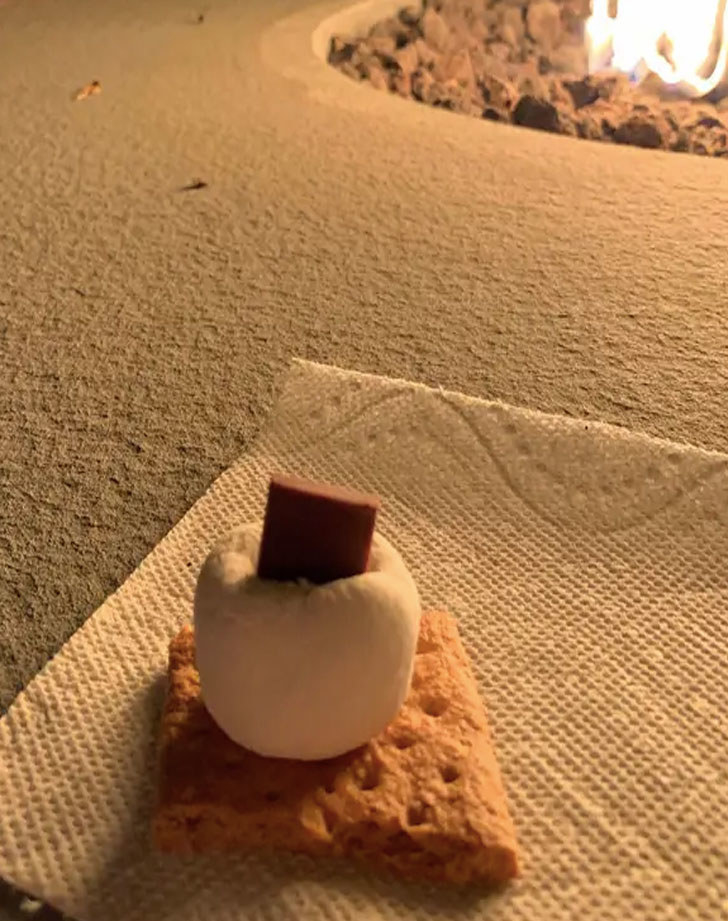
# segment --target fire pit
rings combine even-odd
[[[373,87],[464,114],[588,139],[728,158],[728,0],[692,0],[680,3],[663,0],[464,0],[423,0],[422,6],[408,6],[359,35],[334,35],[329,46],[329,62],[354,79],[370,81]]]

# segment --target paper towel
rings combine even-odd
[[[0,876],[83,921],[192,921],[476,918],[509,921],[661,921],[728,918],[728,660],[728,457],[630,435],[623,430],[529,412],[420,386],[296,362],[268,427],[250,454],[223,475],[122,586],[85,624],[16,701],[0,725]],[[197,570],[214,539],[238,523],[262,515],[267,475],[272,468],[337,481],[382,494],[381,530],[400,547],[417,580],[426,606],[447,607],[456,614],[485,699],[524,856],[523,879],[494,895],[403,884],[344,865],[301,858],[162,858],[149,850],[149,823],[154,794],[155,747],[168,640],[189,617]]]

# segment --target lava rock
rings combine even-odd
[[[630,94],[632,88],[629,79],[626,74],[616,73],[611,73],[607,74],[596,74],[592,78],[599,91],[600,98],[608,100],[615,100]]]
[[[657,149],[664,147],[667,133],[667,125],[661,128],[659,123],[647,113],[638,113],[632,115],[616,129],[614,138],[617,143],[628,144],[644,148]]]
[[[564,86],[570,95],[576,109],[580,109],[597,101],[600,97],[599,89],[590,77],[586,77],[576,81],[564,81]]]
[[[449,80],[442,84],[447,94],[447,98],[451,101],[451,108],[455,111],[461,112],[465,114],[479,114],[482,103],[477,96],[475,85],[464,85],[456,80]],[[475,112],[473,112],[474,104],[475,99]]]
[[[486,47],[488,53],[495,58],[504,62],[512,60],[513,56],[513,49],[506,42],[500,41],[495,41],[487,44]]]
[[[725,127],[721,120],[711,115],[705,115],[698,120],[695,126],[708,129],[715,128],[723,130]]]
[[[555,105],[548,100],[530,95],[523,95],[513,110],[513,120],[515,124],[546,131],[561,133],[562,128],[559,113]]]
[[[507,112],[487,105],[482,112],[482,118],[487,120],[499,122],[510,122],[510,114]]]
[[[438,55],[427,43],[424,39],[419,38],[415,41],[414,45],[417,55],[419,64],[428,68],[432,68],[437,60]]]
[[[549,55],[549,59],[553,69],[558,73],[576,75],[581,74],[586,72],[588,68],[588,54],[585,45],[563,45],[552,50]]]
[[[673,131],[674,132],[678,132],[682,126],[682,119],[678,118],[678,113],[673,109],[665,108],[662,113],[668,124]]]
[[[385,56],[389,56],[393,55],[396,49],[395,38],[391,35],[371,34],[363,44],[364,48],[374,54]]]
[[[396,51],[393,56],[400,71],[404,74],[411,75],[417,68],[420,62],[417,49],[414,43],[410,43]]]
[[[635,91],[641,95],[643,94],[659,98],[671,95],[673,91],[671,88],[667,88],[659,76],[653,72],[648,72],[641,81]]]
[[[518,81],[518,89],[522,95],[537,98],[547,99],[549,95],[549,88],[548,83],[545,78],[536,73],[530,73],[526,72]]]
[[[498,31],[503,41],[514,49],[520,47],[524,39],[525,33],[525,25],[521,8],[508,6],[499,11],[498,22]]]
[[[462,49],[452,54],[443,56],[435,64],[432,75],[438,80],[445,82],[452,80],[462,86],[475,87],[475,80],[472,63],[467,49]]]
[[[370,67],[373,63],[378,64],[377,60],[373,60],[371,55],[363,51],[362,46],[358,46],[354,52],[349,63],[356,68],[360,78],[368,78]]]
[[[382,67],[375,64],[370,64],[366,76],[374,88],[380,90],[389,90],[389,82],[388,77],[385,71]]]
[[[578,111],[580,115],[589,115],[595,119],[600,127],[603,140],[612,141],[620,124],[628,117],[628,111],[617,105],[601,99],[587,108]]]
[[[345,61],[338,65],[338,69],[349,78],[359,81],[365,78],[365,76],[356,65],[349,61]]]
[[[517,90],[511,83],[486,74],[480,79],[479,84],[486,107],[510,115],[515,106],[518,96]]]
[[[529,35],[537,45],[547,53],[558,46],[561,42],[563,33],[561,19],[561,11],[558,5],[552,0],[539,0],[530,4],[526,16],[526,23]]]
[[[690,150],[695,153],[710,156],[725,155],[728,150],[728,135],[724,129],[712,127],[697,128],[690,136]]]
[[[410,73],[398,72],[391,77],[391,87],[393,91],[406,98],[410,97],[412,94],[412,83]]]
[[[567,114],[572,112],[573,108],[573,101],[571,96],[565,88],[561,79],[552,77],[548,79],[548,98],[562,113]]]
[[[690,150],[690,136],[688,131],[684,129],[679,129],[675,131],[672,139],[671,148],[673,151],[680,152],[686,152]]]
[[[465,40],[471,50],[475,48],[482,48],[488,39],[496,36],[482,19],[476,19],[470,23],[468,33]]]
[[[328,60],[332,65],[339,66],[345,62],[350,61],[357,48],[357,43],[338,36],[333,36],[330,42]]]
[[[369,35],[369,40],[373,39],[382,38],[393,41],[400,28],[400,21],[395,17],[391,17],[376,23],[370,30]]]
[[[510,69],[517,69],[517,65],[512,65],[497,59],[488,53],[482,48],[470,48],[470,56],[476,78],[489,75],[505,80],[509,78]]]
[[[411,77],[411,90],[413,97],[432,106],[440,107],[455,111],[470,111],[470,98],[463,93],[461,88],[456,85],[449,85],[435,79],[430,72],[420,69]]]
[[[591,114],[579,114],[576,120],[576,128],[579,137],[591,140],[600,140],[604,137],[601,125]]]
[[[416,6],[408,6],[401,9],[398,14],[399,21],[407,27],[414,28],[418,26],[420,22],[420,18],[422,14],[420,7]]]
[[[429,104],[431,99],[432,91],[435,81],[430,71],[420,68],[412,75],[411,84],[412,95],[419,101]]]
[[[562,29],[573,39],[583,40],[585,29],[584,22],[591,14],[591,0],[560,0]]]
[[[425,40],[430,47],[436,51],[443,53],[449,49],[450,45],[450,31],[447,24],[440,14],[435,11],[433,7],[428,7],[422,19],[422,27]]]

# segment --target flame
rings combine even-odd
[[[719,85],[728,72],[728,0],[617,0],[615,16],[610,16],[610,0],[593,0],[592,15],[587,22],[590,73],[610,66],[628,73],[639,79],[651,71],[658,75],[665,83],[678,88],[687,95],[694,97],[707,95]]]

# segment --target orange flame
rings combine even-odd
[[[615,17],[609,15],[609,0],[593,0],[592,15],[587,22],[590,73],[610,66],[641,78],[649,71],[656,73],[665,83],[676,87],[685,94],[694,97],[707,95],[723,81],[728,72],[728,0],[619,0]]]

